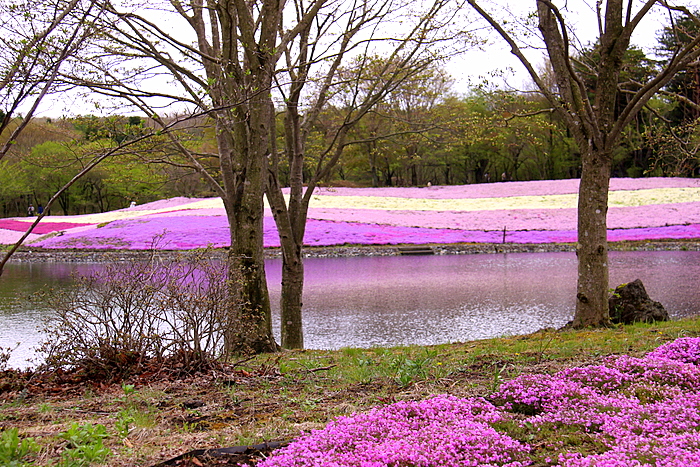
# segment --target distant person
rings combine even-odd
[[[30,203],[27,210],[27,215],[30,216],[34,216],[35,214],[35,209],[33,205],[33,204]]]
[[[136,202],[135,201],[131,201],[129,208],[132,208],[136,206]]]
[[[42,205],[40,203],[37,208],[37,211],[38,215],[42,215],[44,213],[44,209]]]

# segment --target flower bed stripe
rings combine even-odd
[[[437,199],[470,198],[486,198],[510,196],[545,196],[550,195],[573,194],[578,193],[579,179],[566,179],[564,180],[551,180],[518,182],[490,183],[456,186],[410,187],[358,188],[331,187],[327,188],[321,187],[316,189],[315,194],[330,196],[369,196]],[[652,178],[613,178],[610,182],[610,191],[627,190],[642,190],[662,188],[669,188],[700,187],[700,179],[682,178],[667,178],[656,177]]]
[[[216,247],[230,246],[227,220],[222,216],[197,217],[193,216],[176,217],[154,217],[115,221],[102,228],[89,229],[73,233],[69,231],[63,235],[32,242],[33,246],[47,248],[150,249],[156,237],[162,236],[157,248],[178,250],[196,248],[210,245]],[[351,222],[337,222],[312,220],[308,222],[304,243],[308,246],[328,246],[348,244],[373,245],[473,243],[503,243],[503,229],[487,230],[447,229],[382,225]],[[700,228],[700,224],[629,229],[614,229],[609,231],[608,237],[611,242],[624,240],[700,238]],[[576,230],[506,230],[506,243],[576,243]],[[265,218],[264,247],[279,247],[279,238],[272,218]]]
[[[312,208],[406,210],[419,211],[476,211],[522,209],[556,209],[577,208],[578,196],[574,194],[558,194],[542,196],[507,196],[499,198],[464,198],[440,199],[363,196],[313,196],[310,204]],[[700,200],[700,188],[660,188],[656,189],[629,191],[612,191],[609,196],[609,206],[636,206],[694,202]]]
[[[32,233],[41,235],[61,230],[74,228],[93,224],[87,223],[55,222],[45,222],[41,221],[33,230]],[[0,219],[0,229],[11,230],[25,233],[35,219],[28,218],[32,220],[22,221],[11,219]]]
[[[576,203],[578,180],[553,181],[514,182],[459,186],[420,188],[319,188],[313,197],[305,241],[307,245],[368,244],[400,244],[481,242],[498,243],[503,241],[502,229],[507,230],[507,241],[519,243],[576,242]],[[220,198],[196,199],[182,197],[159,201],[106,213],[79,216],[47,217],[39,225],[38,234],[61,231],[62,236],[51,239],[42,239],[32,244],[49,248],[149,248],[153,238],[164,233],[162,243],[174,249],[197,248],[208,244],[225,246],[229,240],[223,203]],[[653,179],[613,179],[611,183],[610,204],[608,215],[609,239],[615,241],[629,239],[700,238],[694,225],[700,224],[700,179]],[[1,220],[0,228],[25,231],[30,217]],[[279,246],[279,241],[271,219],[266,219],[265,246]],[[107,224],[101,230],[88,227]],[[5,234],[0,242],[11,243]]]
[[[383,224],[397,226],[446,228],[476,230],[493,230],[506,228],[510,230],[567,230],[576,229],[577,221],[577,210],[573,208],[553,210],[519,209],[463,212],[457,211],[399,211],[311,208],[308,217],[312,219],[341,222],[348,221]],[[681,206],[674,204],[664,204],[647,206],[621,207],[610,207],[608,215],[608,227],[612,229],[622,228],[655,227],[683,224],[700,223],[700,201],[692,203],[686,203]]]

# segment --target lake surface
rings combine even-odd
[[[504,254],[330,258],[310,258],[306,260],[306,285],[304,299],[304,331],[306,348],[329,349],[417,344],[425,345],[530,333],[545,327],[561,327],[573,317],[575,302],[576,258],[574,253],[510,253]],[[10,263],[0,281],[0,348],[22,343],[11,358],[10,367],[24,367],[33,355],[32,348],[43,339],[39,330],[43,318],[52,312],[25,300],[44,287],[67,287],[73,274],[86,274],[104,265],[69,263]],[[611,287],[639,278],[643,281],[651,298],[664,304],[673,319],[700,314],[700,251],[661,251],[657,252],[610,252]],[[279,336],[279,318],[278,307],[282,260],[267,260],[267,271],[275,316],[275,331]]]

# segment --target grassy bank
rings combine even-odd
[[[95,465],[132,466],[152,465],[193,449],[225,447],[295,438],[299,432],[322,427],[332,418],[403,400],[418,400],[437,394],[449,394],[461,397],[487,396],[507,380],[527,373],[552,373],[568,367],[589,365],[610,354],[638,355],[679,337],[700,335],[700,318],[648,325],[636,325],[610,329],[572,332],[542,331],[531,335],[426,347],[343,349],[339,351],[295,351],[243,360],[203,373],[176,376],[164,373],[142,374],[127,381],[82,383],[74,374],[48,378],[5,372],[0,378],[0,427],[4,430],[18,428],[18,438],[11,440],[12,431],[6,431],[0,446],[0,464],[8,466],[12,456],[29,465],[88,465],[83,461],[96,460]],[[24,443],[26,454],[21,453],[21,439],[34,438]]]

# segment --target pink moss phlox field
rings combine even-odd
[[[31,231],[35,234],[47,234],[52,232],[84,226],[91,225],[91,224],[82,223],[54,222],[41,222]],[[31,223],[29,222],[19,221],[11,219],[0,219],[0,229],[11,230],[21,232],[25,232],[30,227]]]
[[[542,196],[578,193],[579,179],[567,179],[565,180],[550,180],[518,182],[490,183],[462,186],[403,187],[367,188],[320,187],[316,189],[315,194],[346,196],[371,196],[436,199],[471,198],[486,198],[506,196]],[[700,186],[700,180],[683,178],[671,178],[653,177],[651,178],[613,178],[610,182],[610,191],[696,187]]]
[[[577,241],[576,210],[570,207],[534,209],[507,208],[476,211],[442,211],[422,210],[420,201],[525,196],[574,195],[578,187],[578,180],[511,182],[474,185],[416,188],[319,188],[316,192],[319,197],[353,196],[356,208],[338,202],[339,208],[311,206],[304,243],[308,246],[427,244],[472,243],[516,243],[520,244],[573,243]],[[70,216],[72,222],[60,222],[60,215],[44,219],[29,239],[28,246],[48,248],[141,249],[151,248],[155,236],[161,236],[160,249],[188,249],[209,246],[228,246],[230,241],[224,210],[216,199],[197,199],[181,197],[158,201],[95,216]],[[611,205],[608,215],[608,241],[700,239],[700,202],[685,199],[682,203],[619,206]],[[645,179],[612,179],[610,191],[627,190],[633,198],[635,190],[675,188],[698,188],[700,179],[649,178]],[[375,196],[407,198],[412,210],[364,209],[361,198]],[[29,226],[26,218],[0,220],[0,244],[14,243]],[[265,247],[279,247],[279,237],[268,209],[265,220],[264,243]],[[56,232],[54,237],[36,237]]]
[[[222,216],[197,216],[190,213],[183,215],[169,214],[161,216],[150,216],[114,221],[100,228],[77,231],[33,242],[32,246],[45,248],[136,249],[148,249],[152,247],[154,237],[164,235],[159,248],[176,250],[197,248],[206,246],[223,247],[231,244],[226,218]],[[306,246],[328,246],[348,244],[367,245],[480,243],[503,243],[503,232],[499,230],[487,231],[407,227],[351,222],[339,222],[319,221],[311,219],[308,223],[304,241]],[[635,229],[610,230],[609,241],[663,239],[700,238],[700,224],[693,225]],[[576,241],[576,231],[527,230],[529,231],[506,231],[506,242],[534,244],[549,243],[570,243]],[[265,247],[279,247],[279,237],[272,218],[266,218],[263,239]]]
[[[460,466],[494,465],[515,467],[522,466],[523,454],[528,451],[527,447],[492,428],[489,424],[500,421],[502,417],[493,406],[482,399],[460,399],[450,396],[438,396],[431,399],[415,402],[401,402],[350,417],[341,417],[328,424],[325,429],[313,431],[258,465],[262,467],[297,467],[364,466],[369,467],[392,466]]]
[[[230,235],[226,219],[219,216],[215,217],[201,217],[185,216],[177,217],[161,216],[163,217],[151,216],[113,221],[102,227],[75,233],[68,233],[33,243],[31,245],[46,248],[105,249],[129,249],[140,250],[153,248],[155,241],[159,249],[176,250],[192,249],[209,246],[216,247],[224,247],[230,244]]]
[[[547,230],[552,231],[575,230],[577,225],[577,212],[575,208],[550,209],[522,209],[467,211],[390,211],[377,209],[321,208],[310,208],[309,219],[343,222],[354,222],[384,224],[396,226],[458,229],[473,230],[501,230],[505,227],[509,231],[528,230]],[[682,210],[677,204],[665,204],[623,207],[610,207],[608,214],[608,229],[622,229],[656,227],[664,227],[669,225],[700,224],[700,201],[683,204]]]
[[[341,417],[329,423],[326,428],[305,434],[261,463],[260,467],[312,467],[487,466],[627,467],[631,466],[700,467],[700,338],[682,338],[659,347],[642,358],[627,356],[606,357],[600,364],[563,370],[553,375],[523,375],[505,383],[486,400],[482,398],[461,399],[451,396],[438,396],[419,402],[401,402],[352,416]],[[535,439],[537,444],[530,446],[523,439]],[[520,433],[517,441],[508,433]]]

